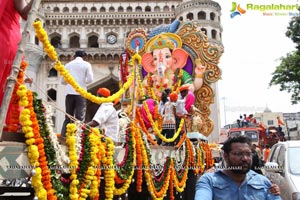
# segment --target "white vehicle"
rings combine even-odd
[[[265,165],[265,176],[269,178],[272,182],[276,184],[280,187],[281,195],[280,195],[283,200],[300,200],[300,145],[300,141],[299,140],[293,141],[280,142],[276,144],[272,147],[266,164]]]

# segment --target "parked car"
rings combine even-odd
[[[265,164],[265,176],[269,178],[272,182],[277,184],[280,188],[282,200],[300,200],[300,140],[296,141],[292,141],[280,142],[272,146],[267,162]]]

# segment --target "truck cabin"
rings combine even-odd
[[[257,144],[255,145],[259,146],[260,140],[260,136],[259,131],[257,127],[253,125],[249,124],[247,126],[241,127],[237,125],[232,125],[228,133],[228,136],[231,137],[235,137],[240,135],[244,135],[250,138],[253,144]]]

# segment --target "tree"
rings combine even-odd
[[[286,91],[291,93],[291,103],[296,104],[300,103],[300,17],[298,16],[292,18],[287,29],[286,36],[290,38],[296,45],[296,50],[287,54],[286,57],[281,57],[280,60],[281,61],[280,65],[276,67],[275,71],[272,73],[272,77],[269,86],[276,85],[280,85],[280,91]]]

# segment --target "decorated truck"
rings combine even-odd
[[[124,53],[120,57],[120,85],[117,92],[108,97],[99,97],[82,89],[66,69],[48,38],[47,33],[39,19],[29,19],[29,25],[33,26],[40,41],[58,73],[82,96],[88,100],[98,104],[120,100],[122,109],[118,123],[123,144],[115,144],[101,129],[89,127],[85,123],[75,119],[67,127],[67,133],[65,142],[61,142],[61,138],[53,131],[51,121],[51,112],[38,93],[29,90],[24,83],[24,72],[27,66],[26,59],[21,59],[23,51],[19,51],[14,64],[20,66],[19,71],[11,73],[17,80],[8,83],[9,88],[6,93],[13,107],[8,131],[1,133],[1,161],[0,176],[2,180],[1,193],[14,192],[23,192],[28,193],[28,199],[50,200],[57,199],[65,200],[73,199],[193,199],[195,184],[198,176],[211,167],[214,163],[208,142],[198,135],[208,136],[214,128],[210,115],[210,106],[213,102],[214,92],[211,85],[220,79],[221,71],[218,66],[219,59],[223,51],[222,47],[209,43],[206,35],[191,21],[187,22],[176,20],[171,24],[157,27],[148,33],[142,29],[137,29],[129,33],[126,40]],[[174,96],[179,98],[171,104],[177,109],[180,99],[183,103],[185,111],[181,116],[173,110],[159,112],[158,108],[161,103],[162,95],[167,90]],[[175,120],[171,129],[165,127],[166,117],[172,115]],[[1,117],[5,119],[5,109],[8,105],[1,108]],[[166,130],[172,130],[172,134],[165,134]],[[25,38],[21,46],[26,44]]]
[[[248,123],[244,125],[243,125],[236,123],[237,124],[233,124],[229,127],[231,127],[228,132],[228,137],[232,137],[240,135],[244,135],[250,138],[253,144],[257,144],[256,145],[261,147],[266,145],[267,144],[271,147],[279,141],[280,141],[280,137],[278,132],[276,128],[272,126],[268,127],[263,126],[261,123]]]

